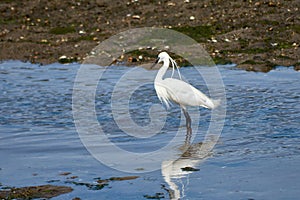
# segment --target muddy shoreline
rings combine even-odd
[[[54,183],[62,183],[73,186],[81,186],[85,187],[90,190],[101,190],[105,187],[108,187],[110,182],[118,181],[128,181],[133,180],[139,178],[139,176],[112,177],[107,179],[95,178],[92,183],[86,182],[78,181],[79,177],[77,176],[71,175],[71,172],[60,173],[58,176],[62,176],[66,178],[66,181],[56,180],[50,180],[46,182],[49,184],[45,185],[31,186],[17,188],[15,187],[2,186],[0,183],[0,199],[30,199],[43,198],[48,199],[64,194],[72,192],[74,190],[71,186],[51,185]],[[75,199],[80,200],[77,196]]]
[[[169,28],[187,34],[200,43],[211,56],[217,64],[230,63],[236,63],[238,67],[248,70],[257,71],[268,71],[275,66],[293,66],[298,70],[300,64],[299,57],[300,31],[299,0],[255,1],[212,1],[208,0],[200,1],[187,0],[177,1],[156,1],[137,0],[125,1],[117,0],[112,3],[107,0],[98,0],[56,1],[36,0],[28,2],[24,2],[9,0],[5,0],[0,2],[0,47],[1,51],[0,60],[16,59],[36,63],[47,64],[60,61],[63,57],[65,62],[82,62],[89,52],[102,41],[119,32],[138,27],[158,27]]]

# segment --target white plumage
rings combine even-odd
[[[169,104],[170,100],[178,104],[182,107],[189,106],[201,106],[206,108],[213,109],[215,106],[214,102],[210,99],[204,94],[191,85],[181,80],[171,78],[167,78],[162,81],[159,81],[155,83],[155,88],[158,98],[168,106],[169,108]]]
[[[191,85],[181,80],[172,78],[163,78],[169,66],[171,61],[173,69],[174,71],[174,66],[176,66],[179,73],[178,67],[175,61],[165,52],[161,52],[158,56],[158,58],[156,62],[153,66],[158,63],[163,62],[162,66],[159,70],[154,81],[154,85],[157,95],[161,102],[165,103],[167,107],[169,107],[170,101],[174,102],[180,105],[185,115],[187,124],[187,131],[191,133],[191,120],[186,108],[186,106],[201,106],[206,108],[213,109],[217,107],[219,103],[218,101],[214,101],[208,97],[200,91]]]

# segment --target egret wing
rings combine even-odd
[[[159,88],[159,91],[160,90],[158,94],[159,98],[161,97],[164,102],[167,103],[165,101],[169,102],[170,100],[183,106],[200,106],[212,109],[213,108],[215,107],[213,101],[200,91],[191,85],[181,80],[171,78],[167,78],[163,80],[156,83],[155,82],[156,89]]]

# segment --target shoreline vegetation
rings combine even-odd
[[[293,66],[296,70],[300,70],[299,48],[300,42],[300,31],[299,0],[269,0],[219,1],[205,0],[201,1],[189,0],[172,1],[156,0],[149,1],[143,0],[117,0],[113,2],[106,0],[93,0],[51,1],[41,0],[25,1],[3,0],[0,4],[0,47],[1,51],[0,60],[14,59],[36,63],[47,64],[57,62],[65,63],[70,62],[82,62],[89,52],[102,41],[122,31],[139,27],[154,27],[167,28],[181,32],[191,37],[201,44],[217,64],[235,63],[239,68],[251,71],[261,71],[266,72],[277,66]],[[152,51],[143,50],[126,53],[121,59],[128,63],[136,64],[154,59],[158,54],[157,50]]]

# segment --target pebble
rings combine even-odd
[[[68,59],[67,58],[67,56],[63,55],[64,56],[60,56],[59,59],[60,60]]]
[[[140,17],[139,15],[134,15],[133,14],[132,19],[138,19],[139,21]]]
[[[171,6],[176,6],[176,4],[172,2],[170,2],[166,5]]]
[[[188,18],[192,21],[196,19],[195,18],[194,16],[190,16],[190,18]]]
[[[272,47],[273,46],[274,47],[278,45],[278,43],[270,43]]]
[[[4,30],[0,32],[0,37],[5,35],[10,32],[9,30],[5,29]]]
[[[215,43],[219,42],[214,38],[212,38],[211,41]]]
[[[130,56],[128,59],[128,62],[136,62],[139,61],[135,58]]]
[[[84,34],[87,33],[83,30],[80,30],[79,33],[80,34]]]
[[[253,5],[258,6],[262,5],[261,4],[260,2],[257,2]]]

